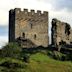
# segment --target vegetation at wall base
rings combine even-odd
[[[34,51],[33,53],[31,52],[23,51],[17,43],[11,43],[9,44],[4,47],[3,48],[0,52],[0,72],[72,72],[72,55],[71,54],[67,54],[67,55],[57,51],[46,50],[42,50]]]

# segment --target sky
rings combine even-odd
[[[8,40],[8,26],[9,14],[9,10],[12,9],[17,8],[21,8],[21,9],[25,8],[29,9],[30,12],[30,9],[33,9],[37,11],[38,10],[44,11],[48,11],[49,13],[49,35],[50,37],[51,29],[51,20],[54,18],[56,18],[62,21],[69,23],[71,26],[72,28],[72,0],[0,0],[0,47],[1,47],[6,44],[7,44]]]

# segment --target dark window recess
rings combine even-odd
[[[36,33],[34,36],[34,39],[36,39]]]
[[[59,42],[59,45],[61,45],[61,42]]]
[[[25,33],[24,34],[23,32],[22,37],[25,38]]]
[[[30,26],[31,24],[31,30],[33,26],[31,22]]]

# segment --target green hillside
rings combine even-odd
[[[42,53],[37,53],[32,55],[31,55],[28,63],[25,63],[24,61],[16,59],[10,58],[6,58],[0,59],[0,72],[72,72],[72,62],[68,61],[58,61],[53,59],[46,55]]]
[[[21,47],[20,49],[20,46],[17,45],[19,44],[11,43],[7,45],[0,50],[0,72],[72,72],[72,53],[67,55],[68,54],[66,54],[56,51],[52,50],[54,51],[50,50],[39,50],[35,51],[37,50],[32,51],[31,49],[31,51],[27,51],[27,48],[26,51],[23,51]]]

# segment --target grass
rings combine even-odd
[[[0,66],[0,72],[72,72],[72,62],[70,61],[61,61],[55,60],[46,55],[47,54],[42,53],[38,52],[40,53],[31,54],[30,56],[29,63],[25,63],[24,61],[16,59],[10,58],[2,58],[4,59],[0,58],[0,65],[6,62],[8,62],[9,65],[9,63],[13,64],[11,63],[19,65],[18,67],[13,67],[15,68],[11,67],[15,65],[13,65],[9,68],[8,68],[5,66]]]
[[[32,54],[30,58],[31,62],[29,63],[29,67],[31,70],[31,72],[72,72],[72,63],[69,61],[58,61],[51,58],[44,54],[41,53],[37,53],[33,55]]]
[[[0,58],[0,72],[24,72],[27,65],[26,64],[26,63],[20,60],[11,58]]]

